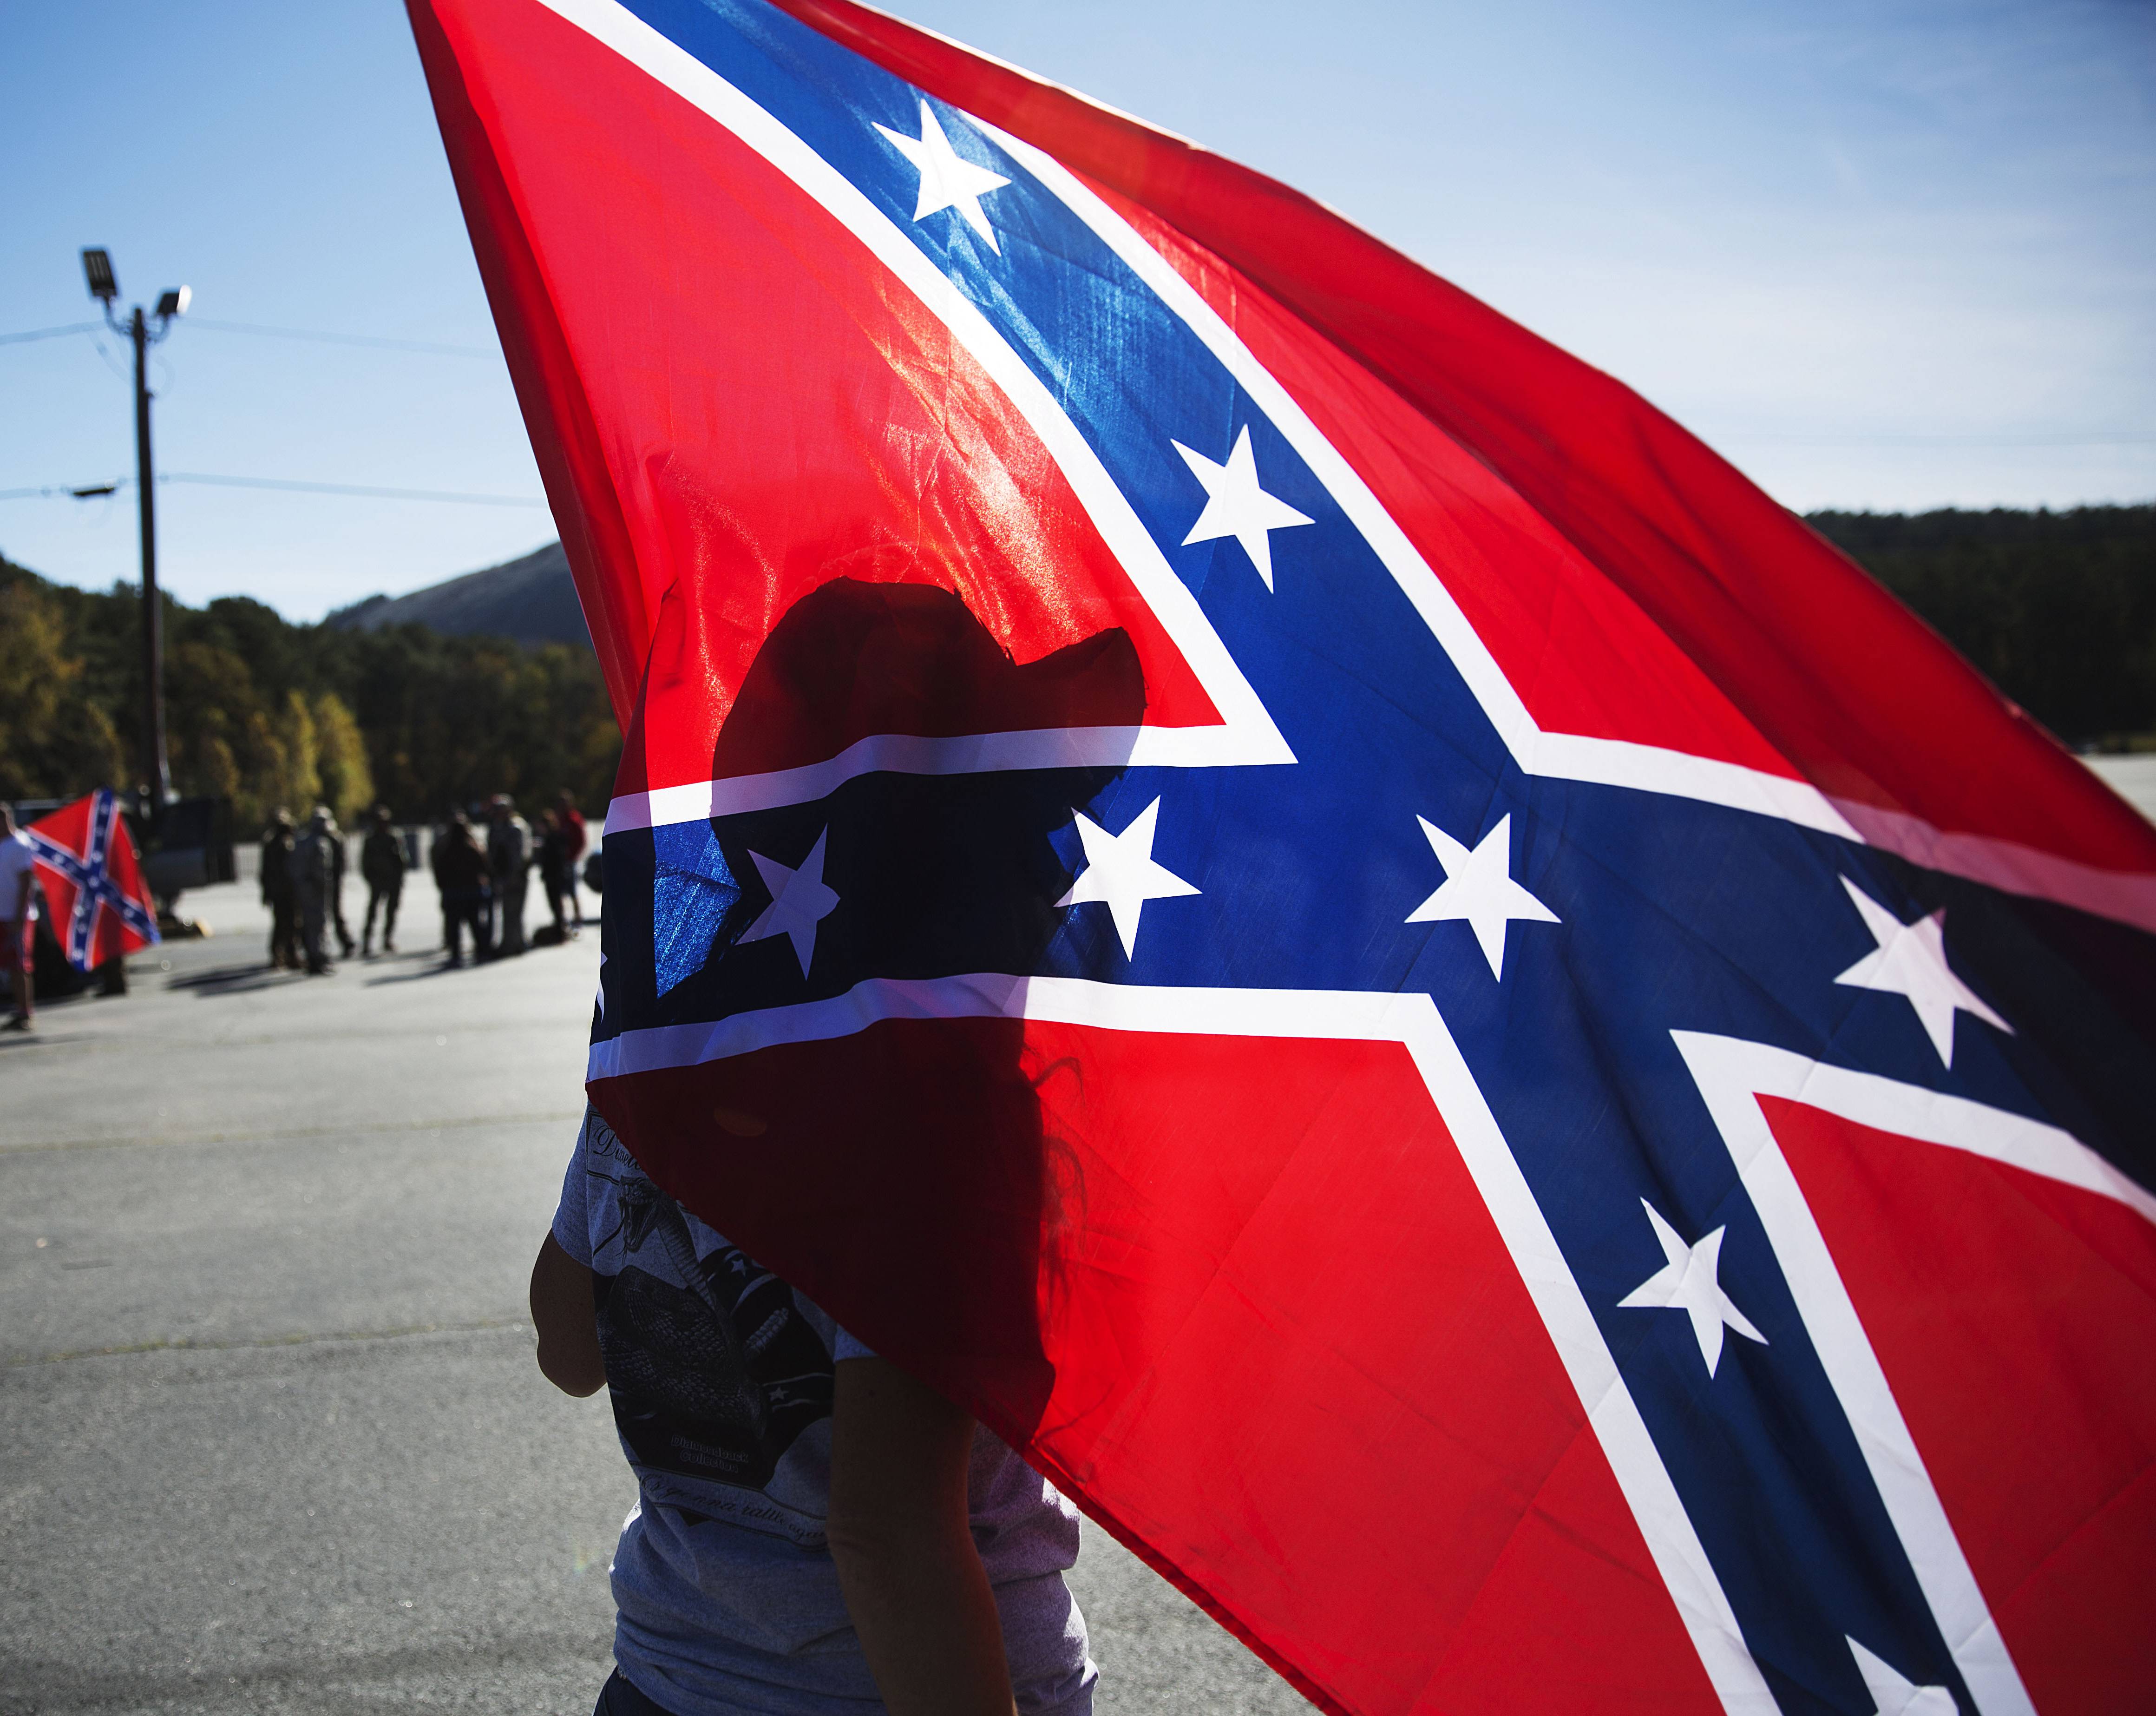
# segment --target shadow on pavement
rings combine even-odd
[[[399,954],[392,957],[399,961],[424,960],[428,962],[422,968],[371,976],[365,979],[366,986],[375,987],[472,971],[554,950],[545,943],[531,943],[524,954],[501,955],[481,958],[468,956],[461,964],[451,965],[438,948],[422,954]]]
[[[306,980],[301,974],[282,970],[258,960],[244,963],[225,965],[169,978],[167,988],[192,991],[199,998],[210,998],[250,992]]]
[[[455,974],[478,968],[479,965],[490,962],[467,962],[453,965],[437,953],[424,956],[397,956],[402,958],[424,958],[429,963],[415,969],[367,977],[364,981],[367,987],[376,987]]]
[[[0,1053],[9,1050],[42,1046],[54,1046],[91,1040],[88,1035],[81,1033],[57,1033],[49,1030],[42,1024],[27,1031],[0,1030]]]

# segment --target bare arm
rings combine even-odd
[[[592,1272],[569,1256],[549,1231],[535,1261],[530,1287],[530,1305],[538,1341],[536,1359],[543,1375],[564,1392],[580,1398],[593,1395],[606,1380],[598,1334]]]
[[[997,1610],[969,1526],[966,1481],[974,1421],[933,1390],[884,1359],[855,1359],[836,1365],[828,1536],[846,1603],[870,1668],[892,1716],[1012,1716],[1014,1706]]]

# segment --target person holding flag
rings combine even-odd
[[[68,963],[85,974],[160,941],[156,903],[145,877],[131,832],[114,791],[100,789],[48,814],[21,831],[34,863],[36,878],[51,912],[51,932]],[[112,964],[111,972],[124,977],[124,968]]]
[[[34,1025],[33,969],[36,886],[35,854],[30,838],[15,825],[12,805],[0,800],[0,968],[9,978],[12,1011],[8,1029],[29,1030]]]
[[[541,1370],[564,1392],[583,1397],[605,1385],[640,1495],[613,1556],[617,1671],[601,1696],[597,1716],[721,1716],[748,1708],[792,1716],[839,1716],[880,1704],[897,1716],[1085,1716],[1096,1677],[1082,1618],[1062,1579],[1079,1549],[1076,1510],[1001,1441],[942,1395],[870,1349],[654,1185],[603,1118],[588,1110],[552,1227],[534,1264],[530,1293]]]
[[[534,1286],[549,1373],[609,1389],[644,1498],[616,1562],[624,1674],[677,1716],[759,1705],[701,1670],[833,1667],[737,1652],[748,1610],[685,1639],[652,1617],[740,1547],[701,1522],[757,1520],[870,1676],[793,1689],[867,1708],[1052,1707],[1069,1683],[988,1672],[993,1536],[957,1482],[969,1421],[1163,1573],[1326,1710],[1364,1716],[1612,1711],[2138,1716],[2156,1678],[2156,831],[1859,568],[1651,403],[1282,183],[853,0],[407,0],[479,265],[625,742],[604,831],[603,957],[585,1071],[592,1111]],[[947,1625],[907,1621],[907,1580],[850,1569],[860,1471],[911,1512],[899,1542],[938,1591]],[[800,1465],[829,1436],[828,1498]]]

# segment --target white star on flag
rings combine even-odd
[[[1408,917],[1406,922],[1464,920],[1470,924],[1495,977],[1501,979],[1507,922],[1517,920],[1555,923],[1562,921],[1509,876],[1509,813],[1471,850],[1422,817],[1416,819],[1445,873],[1446,881]]]
[[[603,985],[603,971],[608,958],[602,948],[599,958],[599,979],[595,997],[595,1003],[599,1018],[603,1020],[605,1015],[605,999]]]
[[[1846,1639],[1874,1704],[1876,1716],[1955,1716],[1956,1706],[1953,1696],[1946,1688],[1936,1686],[1918,1687],[1852,1638]]]
[[[1856,962],[1834,980],[1840,984],[1902,995],[1909,1002],[1944,1065],[1952,1066],[1956,1011],[1967,1011],[2010,1035],[2012,1028],[1962,982],[1949,968],[1943,943],[1944,907],[1913,923],[1905,924],[1845,876],[1842,883],[1877,945],[1875,951]]]
[[[1758,1344],[1767,1344],[1767,1338],[1734,1306],[1718,1284],[1718,1253],[1726,1227],[1718,1227],[1688,1248],[1656,1210],[1643,1198],[1641,1201],[1666,1256],[1665,1266],[1619,1302],[1620,1308],[1681,1309],[1686,1312],[1711,1378],[1715,1374],[1722,1349],[1724,1326]]]
[[[1208,501],[1183,541],[1183,546],[1226,537],[1235,537],[1251,559],[1269,591],[1275,587],[1268,534],[1271,530],[1311,524],[1312,520],[1260,487],[1247,424],[1241,428],[1225,465],[1219,464],[1178,441],[1170,441],[1207,493]]]
[[[955,208],[997,254],[1001,253],[998,240],[980,205],[979,197],[1011,182],[1008,177],[958,157],[927,100],[920,103],[921,132],[916,139],[878,123],[875,127],[917,170],[920,174],[915,222],[945,208]]]
[[[1087,865],[1057,906],[1070,907],[1096,902],[1107,904],[1127,958],[1132,959],[1143,903],[1152,899],[1197,895],[1201,891],[1157,863],[1151,856],[1160,801],[1158,797],[1118,835],[1112,835],[1081,812],[1073,812]]]
[[[750,855],[773,900],[739,940],[745,943],[783,933],[790,938],[805,980],[812,963],[818,924],[839,904],[840,897],[822,881],[822,873],[828,829],[821,832],[798,868],[791,868],[752,850]]]

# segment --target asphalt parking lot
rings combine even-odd
[[[443,971],[432,889],[422,875],[408,891],[403,950],[313,980],[264,968],[266,920],[245,883],[183,900],[215,932],[137,958],[126,998],[78,997],[41,1009],[38,1030],[0,1048],[0,1712],[588,1712],[609,1660],[608,1553],[634,1492],[603,1400],[569,1401],[538,1377],[522,1296],[531,1256],[549,1218],[581,1105],[582,1051],[598,963],[597,936],[483,968]],[[1185,1600],[1103,1534],[1090,1529],[1075,1582],[1092,1627],[1103,1712],[1301,1711],[1303,1701]]]

